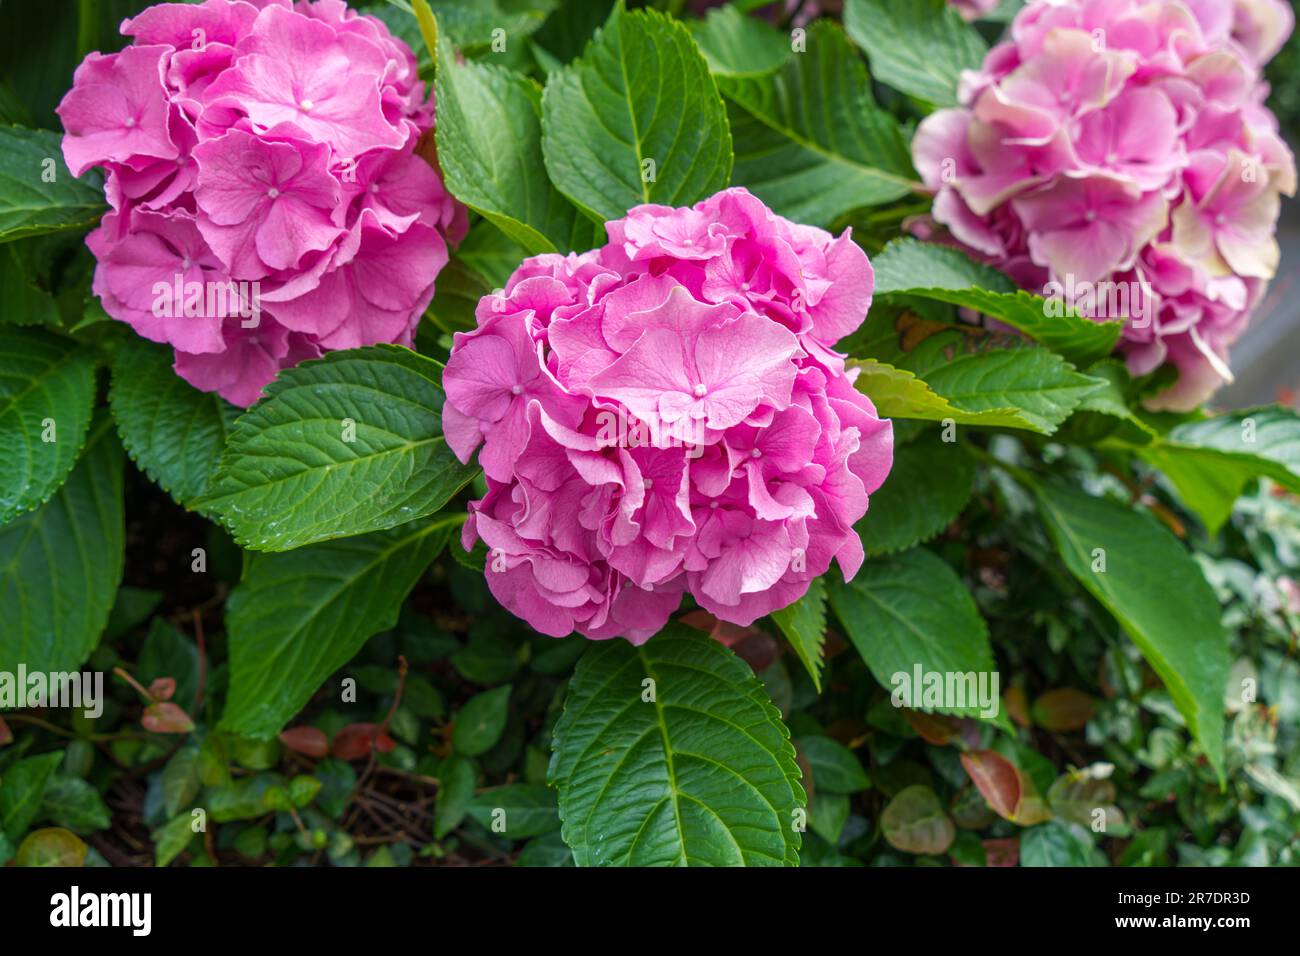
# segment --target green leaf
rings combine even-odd
[[[1063,302],[1051,301],[1016,288],[1010,279],[992,267],[974,261],[958,249],[907,239],[891,241],[873,260],[876,278],[875,295],[883,297],[894,295],[916,296],[972,309],[1014,327],[1078,366],[1086,366],[1110,354],[1123,331],[1122,321],[1097,322],[1066,310]]]
[[[79,867],[83,865],[89,848],[82,840],[68,830],[50,826],[28,834],[19,847],[13,864],[20,867]]]
[[[860,762],[851,750],[831,738],[822,736],[799,737],[796,742],[798,748],[812,768],[812,787],[815,791],[842,794],[848,794],[867,789],[871,782],[863,770]]]
[[[1294,493],[1300,493],[1300,415],[1290,409],[1272,406],[1232,412],[1177,426],[1163,440],[1140,449],[1141,457],[1162,471],[1177,490],[1185,505],[1199,516],[1210,533],[1214,535],[1230,516],[1233,505],[1252,478],[1267,477]]]
[[[1085,830],[1077,824],[1071,825],[1055,820],[1025,830],[1020,838],[1020,865],[1024,867],[1079,867],[1091,865],[1092,844]]]
[[[95,386],[95,364],[91,351],[67,339],[40,329],[0,325],[0,449],[0,524],[47,501],[68,476],[83,445],[91,419]]]
[[[921,547],[897,555],[868,560],[851,582],[830,581],[830,602],[845,632],[881,686],[894,688],[902,704],[916,709],[968,716],[982,716],[979,701],[967,699],[960,706],[956,700],[934,701],[924,695],[925,685],[915,688],[913,677],[918,666],[923,674],[991,674],[995,668],[986,625],[962,581],[947,563]]]
[[[1223,777],[1223,696],[1230,666],[1227,637],[1221,624],[1219,603],[1195,561],[1169,531],[1145,514],[1114,502],[1054,483],[1033,485],[1047,529],[1070,572],[1114,615],[1158,674],[1217,773]]]
[[[452,737],[452,743],[457,752],[466,756],[478,756],[490,750],[500,739],[504,731],[508,715],[508,706],[511,687],[507,685],[476,694],[456,714]]]
[[[560,829],[556,792],[544,786],[521,783],[514,783],[481,791],[470,801],[468,815],[486,829],[501,833],[509,839],[516,840],[537,836]]]
[[[184,851],[196,834],[193,828],[193,819],[192,812],[187,810],[173,817],[150,833],[155,846],[155,866],[166,867]]]
[[[315,542],[387,529],[433,513],[472,478],[475,470],[458,462],[441,434],[440,364],[394,345],[335,352],[281,373],[261,401],[235,423],[210,496],[195,504],[219,514],[242,546],[255,550],[283,551]]]
[[[53,296],[37,284],[19,261],[14,243],[0,248],[0,289],[5,289],[6,299],[0,313],[0,323],[53,326],[59,324],[60,318],[57,304]]]
[[[434,837],[440,840],[457,827],[466,815],[474,794],[476,771],[474,761],[454,754],[443,760],[438,773],[439,784],[434,815]]]
[[[730,105],[728,110],[736,154],[733,182],[750,189],[777,212],[796,221],[825,226],[847,211],[896,200],[919,188],[903,133],[892,116],[877,107],[871,95],[869,77],[841,29],[827,21],[818,21],[808,30],[806,52],[795,54],[773,75],[755,78],[721,78],[718,83]]]
[[[867,554],[873,556],[901,551],[934,537],[955,520],[971,497],[975,475],[974,459],[960,442],[943,442],[940,432],[930,431],[913,441],[895,448],[893,465],[883,486],[871,495],[869,512],[856,527]]]
[[[63,757],[63,750],[20,759],[0,776],[0,830],[12,843],[17,843],[39,814],[46,789]]]
[[[874,78],[898,90],[940,107],[957,105],[957,87],[962,69],[979,69],[987,49],[979,35],[946,0],[846,0],[844,19],[849,36],[868,53]]]
[[[171,350],[132,335],[123,342],[112,362],[112,382],[109,399],[122,443],[136,464],[183,507],[204,496],[214,475],[232,425],[240,411],[215,393],[198,391],[173,371]]]
[[[854,385],[870,397],[882,416],[937,421],[951,420],[957,424],[1024,429],[1051,435],[1087,395],[1104,386],[1104,381],[1079,374],[1059,356],[1040,348],[1020,348],[961,354],[931,369],[923,380],[912,372],[873,359],[853,360],[849,364],[862,370]]]
[[[0,641],[0,671],[14,671],[20,661],[31,671],[64,671],[76,669],[89,657],[105,627],[123,571],[124,532],[122,454],[107,417],[94,424],[80,461],[60,490],[42,507],[0,527],[0,619],[5,629],[5,640]]]
[[[193,800],[197,795],[201,785],[199,773],[200,748],[196,746],[185,746],[176,752],[164,767],[161,776],[161,786],[164,812],[170,817],[175,815],[182,809],[190,806]]]
[[[785,608],[772,612],[771,616],[788,640],[811,677],[817,692],[821,691],[821,677],[822,657],[826,626],[826,592],[823,580],[817,577],[811,581],[807,593],[797,601]]]
[[[51,131],[0,126],[0,242],[46,233],[89,228],[106,208],[97,173],[89,173],[80,179],[73,178],[63,161],[60,134]]]
[[[511,45],[521,43],[542,25],[553,2],[548,3],[543,0],[533,3],[522,0],[428,0],[427,7],[437,18],[440,36],[449,37],[456,45],[468,50],[485,50],[493,44],[495,31],[502,30],[501,38],[509,49]],[[437,101],[441,110],[442,99],[439,93]]]
[[[764,21],[744,14],[730,3],[710,10],[704,20],[693,21],[689,24],[693,37],[715,75],[735,77],[765,75],[781,67],[790,57],[792,52],[790,38],[776,30]]]
[[[620,3],[578,60],[549,76],[542,101],[543,152],[549,177],[562,192],[600,221],[620,218],[632,207],[647,202],[679,207],[706,198],[729,184],[732,162],[731,136],[722,102],[707,65],[684,24],[651,10],[625,11]]]
[[[942,854],[951,846],[956,834],[955,825],[945,811],[936,794],[927,786],[916,784],[905,788],[895,795],[881,814],[880,825],[886,840],[897,849],[914,854]]]
[[[602,228],[570,204],[548,180],[541,158],[541,90],[533,80],[497,65],[459,61],[445,36],[440,41],[436,87],[438,110],[437,135],[439,164],[448,187],[457,198],[481,214],[531,254],[589,249]]]
[[[354,657],[368,638],[395,625],[402,602],[462,520],[461,514],[414,522],[395,529],[316,545],[281,554],[248,554],[241,582],[232,592],[225,609],[230,648],[230,688],[222,723],[223,729],[259,739],[274,735],[302,708],[327,678]]]
[[[60,827],[79,833],[108,829],[111,825],[110,813],[102,798],[90,783],[77,777],[56,775],[47,783],[42,800],[41,817]]]
[[[794,812],[806,803],[787,730],[752,670],[718,642],[680,625],[672,625],[639,648],[618,640],[593,644],[576,667],[562,715],[556,726],[549,780],[558,790],[564,837],[579,865],[797,865],[799,842]]]
[[[1215,535],[1229,518],[1235,503],[1249,482],[1261,472],[1257,462],[1213,449],[1158,442],[1139,449],[1139,454],[1147,463],[1160,470],[1175,488],[1184,505],[1201,520],[1209,534]]]
[[[936,392],[958,407],[974,413],[1000,414],[1011,408],[1032,430],[1051,435],[1085,397],[1104,385],[1102,381],[1079,373],[1059,356],[1042,348],[1014,348],[961,355],[925,374],[926,383]]]

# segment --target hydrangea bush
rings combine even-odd
[[[1219,386],[1251,387],[1249,363],[1230,351],[1253,320],[1283,323],[1292,265],[1274,233],[1295,185],[1292,137],[1265,80],[1296,60],[1292,10],[1278,0],[848,0],[841,4],[643,4],[590,0],[466,4],[449,0],[212,0],[184,4],[125,0],[49,24],[37,4],[0,4],[0,616],[0,864],[1031,865],[1295,864],[1299,822],[1300,418],[1290,403],[1240,409]],[[5,692],[18,673],[101,672],[108,697],[98,717]]]

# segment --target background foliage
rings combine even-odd
[[[368,4],[417,51],[438,98],[438,154],[449,188],[474,211],[474,225],[443,275],[414,353],[385,346],[339,353],[285,373],[246,415],[174,377],[165,352],[110,322],[88,291],[92,264],[81,237],[103,209],[99,182],[62,169],[53,110],[84,53],[120,47],[115,24],[142,4],[111,2],[0,6],[0,275],[0,439],[0,671],[86,668],[109,673],[110,700],[101,719],[35,708],[3,713],[0,742],[0,861],[29,865],[451,864],[1158,865],[1294,864],[1300,854],[1300,586],[1300,419],[1288,408],[1177,417],[1144,413],[1140,398],[1165,382],[1133,379],[1108,355],[1118,329],[1069,316],[1051,319],[1040,300],[958,253],[899,237],[905,218],[926,210],[906,144],[917,119],[953,100],[958,67],[976,63],[1016,4],[971,27],[940,1],[849,0],[842,15],[818,20],[742,0],[695,14],[680,2],[633,9],[577,0]],[[483,584],[483,556],[458,547],[465,503],[482,481],[452,458],[440,434],[440,371],[454,331],[473,325],[472,307],[530,253],[586,249],[600,240],[600,221],[641,202],[689,204],[730,183],[747,186],[780,214],[838,231],[850,225],[877,267],[877,305],[845,348],[860,367],[860,385],[896,423],[897,465],[860,529],[870,560],[851,584],[827,576],[800,603],[742,630],[690,610],[644,647],[538,636],[499,608]],[[918,664],[928,671],[999,671],[1001,714],[893,705],[890,676]],[[1282,116],[1295,118],[1294,41],[1275,65]],[[990,334],[957,321],[958,306],[984,312],[1024,335]],[[39,183],[32,166],[53,156],[56,182]],[[339,421],[354,421],[357,443],[337,441]],[[39,440],[46,419],[57,422],[57,442]]]

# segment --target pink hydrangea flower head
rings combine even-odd
[[[87,241],[98,262],[93,287],[109,314],[176,351],[176,372],[200,389],[217,391],[235,404],[250,405],[281,369],[329,350],[386,342],[409,345],[452,244],[464,237],[467,213],[448,193],[426,153],[434,113],[410,49],[374,17],[359,15],[340,0],[206,0],[196,4],[162,2],[123,22],[121,30],[134,41],[118,54],[87,56],[58,109],[66,131],[62,150],[74,175],[101,166],[111,210]]]
[[[1167,363],[1179,370],[1178,382],[1150,403],[1157,408],[1188,409],[1207,399],[1231,375],[1226,356],[1277,269],[1279,254],[1274,234],[1282,196],[1296,193],[1295,161],[1266,106],[1262,66],[1278,51],[1295,24],[1285,0],[1030,0],[1011,23],[1009,38],[990,50],[981,69],[963,74],[960,107],[933,113],[920,124],[912,148],[917,169],[935,193],[933,217],[955,242],[1043,295],[1073,288],[1088,301],[1141,303],[1124,315],[1099,309],[1092,318],[1127,318],[1119,348],[1134,374],[1146,374]]]
[[[850,578],[864,559],[855,526],[892,466],[892,426],[854,384],[834,343],[861,325],[871,302],[874,275],[865,253],[850,239],[783,220],[744,189],[729,189],[686,209],[644,205],[607,224],[608,244],[583,255],[542,255],[524,261],[500,292],[481,299],[474,331],[458,333],[445,373],[444,432],[462,462],[478,452],[489,493],[471,506],[463,543],[486,542],[488,585],[502,604],[542,633],[644,641],[663,627],[685,593],[720,619],[743,626],[798,599],[835,559]]]

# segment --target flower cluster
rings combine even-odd
[[[999,0],[949,0],[950,5],[956,8],[963,18],[969,21],[980,19],[994,12],[999,4]]]
[[[476,330],[458,334],[445,373],[444,428],[449,444],[464,462],[478,449],[489,492],[472,506],[463,541],[468,549],[481,537],[489,549],[486,579],[499,601],[542,633],[644,641],[662,627],[686,590],[716,617],[742,625],[798,599],[835,558],[850,578],[864,559],[855,526],[892,465],[892,426],[853,385],[854,375],[832,345],[861,324],[871,301],[874,276],[866,256],[850,237],[788,222],[743,189],[728,189],[688,209],[643,205],[607,225],[608,244],[582,255],[543,255],[523,261],[502,292],[481,299]]]
[[[1008,39],[991,49],[980,71],[963,75],[960,108],[937,112],[920,124],[913,147],[917,168],[936,194],[934,217],[961,243],[1034,291],[1086,289],[1086,302],[1129,303],[1127,310],[1082,312],[1096,318],[1129,316],[1120,346],[1133,374],[1146,374],[1169,362],[1178,369],[1178,381],[1152,404],[1184,410],[1206,399],[1229,375],[1226,350],[1239,337],[1279,262],[1274,233],[1282,194],[1295,194],[1296,166],[1264,101],[1268,91],[1260,72],[1290,32],[1294,18],[1285,0],[1033,0],[1016,16]]]
[[[112,208],[86,242],[98,260],[93,286],[106,311],[148,338],[174,347],[177,373],[202,390],[216,391],[237,405],[249,405],[280,369],[329,350],[385,342],[409,344],[448,254],[445,240],[458,241],[465,231],[465,212],[448,194],[426,154],[433,115],[411,51],[378,20],[351,12],[341,0],[291,4],[287,0],[206,0],[202,4],[169,3],[152,6],[120,27],[134,42],[119,53],[87,56],[58,110],[66,130],[63,153],[74,176],[96,165],[106,170],[106,196]]]

